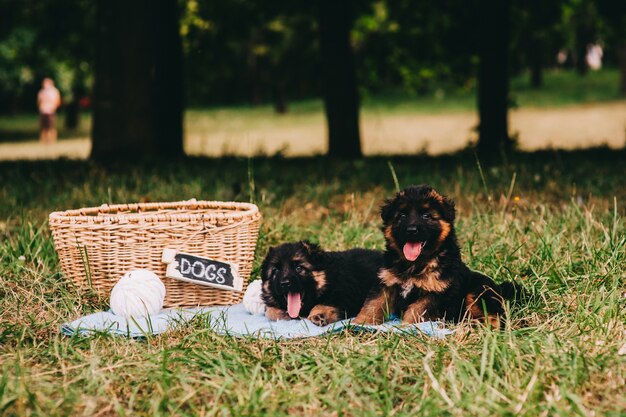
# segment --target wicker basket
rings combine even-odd
[[[63,272],[80,287],[89,287],[106,296],[122,275],[132,269],[143,268],[151,270],[161,277],[166,287],[165,306],[229,305],[240,302],[250,276],[261,216],[257,206],[246,203],[203,201],[190,200],[181,202],[126,204],[110,205],[51,213],[48,219]],[[162,263],[161,257],[164,248],[170,248],[194,255],[202,256],[217,260],[237,263],[244,284],[242,292],[217,289],[176,280],[165,277],[166,264]]]

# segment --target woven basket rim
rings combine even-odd
[[[121,223],[142,221],[149,222],[185,222],[202,220],[206,221],[215,220],[225,221],[230,220],[239,220],[259,215],[259,208],[253,203],[200,200],[193,199],[184,201],[143,203],[105,204],[95,207],[89,207],[52,212],[49,216],[49,222],[57,224],[96,223]]]

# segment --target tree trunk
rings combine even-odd
[[[102,160],[162,155],[175,156],[182,155],[182,117],[183,99],[182,76],[182,50],[178,20],[177,0],[162,0],[155,2],[148,0],[135,0],[127,3],[117,0],[97,0],[97,29],[92,139],[93,143],[91,158]]]
[[[509,67],[508,63],[510,34],[509,30],[510,0],[484,0],[481,2],[482,8],[480,30],[478,81],[479,136],[478,151],[481,155],[496,155],[510,150],[512,144],[508,132],[508,119]]]
[[[595,41],[596,25],[597,16],[593,1],[589,0],[582,0],[576,7],[574,16],[575,28],[575,67],[579,75],[583,76],[587,74],[589,69],[587,61],[587,46]]]
[[[76,130],[79,126],[80,115],[79,106],[79,97],[74,96],[72,100],[65,106],[65,128],[69,130]]]
[[[543,53],[542,46],[543,43],[539,36],[533,35],[530,41],[530,45],[529,58],[530,62],[531,82],[531,87],[537,89],[543,87]]]
[[[620,90],[621,95],[626,96],[626,41],[618,48],[618,62],[620,73]]]
[[[254,52],[254,47],[259,40],[260,36],[258,29],[254,29],[251,34],[251,37],[247,46],[247,75],[250,86],[250,104],[255,107],[260,105],[262,101],[261,81],[260,78],[258,64],[258,58]]]
[[[273,85],[273,96],[274,108],[277,114],[286,114],[288,111],[288,100],[286,83],[283,78],[282,80],[274,80]]]
[[[328,128],[328,155],[333,157],[352,158],[361,156],[359,124],[359,101],[356,80],[355,59],[350,43],[350,32],[354,18],[354,0],[335,1],[331,0],[319,0],[319,18],[321,66],[324,102]]]
[[[77,70],[72,86],[72,99],[65,107],[65,125],[66,129],[73,130],[77,129],[80,124],[80,100],[85,94],[84,81],[85,83],[83,71]]]
[[[576,70],[579,75],[584,76],[588,73],[588,66],[586,58],[587,50],[587,43],[583,38],[577,39],[576,43],[575,52],[575,66]]]

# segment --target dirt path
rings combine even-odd
[[[91,144],[89,138],[79,139],[63,140],[51,145],[43,145],[36,141],[9,143],[0,143],[0,160],[42,159],[55,159],[59,158],[82,159],[86,159],[91,149]]]
[[[510,115],[511,132],[519,135],[521,149],[528,150],[551,148],[571,149],[604,145],[615,148],[626,147],[626,101],[547,109],[521,109],[512,111]],[[188,154],[212,156],[228,155],[273,154],[281,151],[288,156],[318,154],[326,151],[326,130],[323,114],[288,119],[275,123],[270,122],[247,130],[243,119],[236,129],[223,126],[218,121],[208,120],[186,124],[185,148]],[[363,150],[365,154],[413,153],[425,151],[433,155],[455,151],[462,148],[476,136],[474,129],[478,121],[475,113],[460,113],[436,115],[379,113],[368,111],[361,116]],[[36,142],[0,143],[0,160],[70,158],[87,158],[91,147],[89,139],[63,140],[55,145],[41,145]]]

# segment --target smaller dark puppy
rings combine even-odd
[[[403,321],[409,323],[441,319],[459,321],[467,318],[488,323],[500,329],[504,315],[503,300],[514,298],[518,287],[511,283],[496,284],[491,278],[471,270],[463,263],[454,229],[455,209],[452,201],[441,195],[429,185],[407,187],[392,199],[387,200],[381,210],[386,246],[384,265],[380,273],[380,283],[369,296],[362,310],[356,318],[355,323],[381,323],[387,313],[403,313]]]
[[[296,243],[286,243],[270,249],[261,267],[262,287],[262,297],[267,307],[266,316],[272,320],[285,320],[305,317],[318,326],[326,325],[348,317],[354,317],[360,310],[367,295],[378,281],[378,273],[382,263],[382,251],[355,249],[339,252],[326,252],[317,245],[304,240]]]

